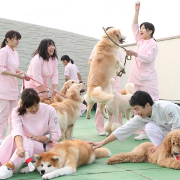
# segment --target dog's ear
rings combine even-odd
[[[163,143],[164,149],[167,154],[170,154],[171,152],[171,143],[172,133],[171,133],[167,134],[167,135],[163,141]]]
[[[40,160],[42,157],[40,154],[36,154],[35,153],[34,158],[36,162]]]
[[[61,162],[61,157],[57,156],[53,156],[52,159],[53,160],[58,161],[59,165]]]
[[[69,98],[75,100],[79,99],[78,98],[77,92],[78,94],[77,90],[72,90],[70,93]]]

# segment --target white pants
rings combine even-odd
[[[158,125],[154,123],[150,122],[151,123],[147,123],[145,126],[145,131],[149,138],[152,142],[154,145],[155,146],[157,146],[161,144],[166,135]]]
[[[5,139],[6,135],[7,121],[9,122],[9,133],[10,133],[12,129],[11,120],[10,121],[12,109],[18,105],[18,100],[8,100],[0,99],[0,141],[3,141]]]

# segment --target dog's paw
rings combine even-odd
[[[29,167],[28,166],[23,168],[20,170],[20,173],[29,173],[30,171],[29,172]]]
[[[110,165],[115,164],[114,161],[111,160],[111,158],[109,158],[106,163],[107,164],[108,164]]]
[[[51,173],[48,173],[44,175],[43,174],[42,179],[52,179],[53,177]]]

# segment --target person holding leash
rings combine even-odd
[[[2,43],[1,45],[0,56],[0,82],[1,86],[0,91],[0,144],[5,138],[6,136],[7,120],[9,124],[9,131],[10,133],[12,128],[11,125],[10,117],[11,115],[12,109],[17,106],[18,102],[18,93],[19,95],[18,87],[18,83],[17,78],[22,79],[29,80],[29,78],[27,74],[23,72],[18,69],[19,65],[19,57],[18,53],[13,49],[17,47],[18,47],[20,39],[21,39],[21,35],[18,31],[10,30],[5,34],[5,38]]]
[[[39,94],[39,96],[43,96],[46,99],[50,98],[49,97],[49,89],[42,85],[43,84],[47,86],[49,86],[49,80],[51,80],[52,88],[54,90],[52,93],[52,97],[56,95],[57,88],[58,84],[58,65],[57,61],[58,57],[56,51],[55,43],[53,40],[49,39],[43,39],[40,43],[38,48],[32,55],[33,57],[30,63],[27,73],[30,77],[31,78],[29,82],[25,82],[25,88],[34,88]],[[35,80],[37,81],[33,81],[33,79]]]
[[[154,31],[155,33],[155,28],[153,24],[148,22],[145,22],[140,25],[140,31],[139,28],[138,23],[138,19],[140,7],[140,3],[136,1],[135,9],[135,13],[133,21],[132,28],[135,39],[137,46],[137,50],[135,51],[130,50],[126,50],[127,55],[133,56],[136,58],[133,62],[132,67],[130,73],[129,82],[134,84],[134,93],[138,90],[147,91],[151,96],[153,100],[154,101],[160,100],[159,99],[158,83],[157,72],[154,66],[154,62],[156,57],[158,53],[158,47],[157,43],[153,37]],[[146,139],[149,137],[145,134],[144,128],[140,130],[135,133],[141,134],[133,139],[138,140]]]
[[[0,179],[6,179],[12,177],[14,171],[18,169],[25,161],[25,152],[28,152],[30,159],[36,154],[43,153],[44,151],[43,143],[46,142],[47,144],[46,148],[48,151],[53,145],[57,144],[61,136],[61,133],[55,109],[51,106],[43,103],[40,103],[40,99],[38,95],[37,91],[32,88],[27,88],[22,92],[20,101],[19,106],[13,109],[12,114],[12,126],[13,128],[10,135],[6,137],[6,138],[2,143],[0,147]],[[50,135],[42,135],[48,131],[52,136],[48,144],[47,141]]]

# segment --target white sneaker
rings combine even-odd
[[[98,133],[98,135],[103,136],[107,136],[109,134],[105,132],[100,132],[102,133]]]
[[[7,167],[7,166],[4,165],[0,167],[0,179],[3,180],[1,179],[6,179],[12,177],[13,174],[12,169]]]
[[[141,134],[137,136],[133,139],[137,140],[141,140],[148,139],[150,138],[146,135],[148,134]]]

